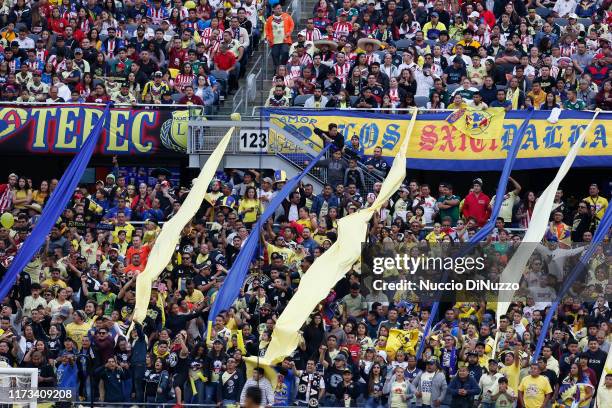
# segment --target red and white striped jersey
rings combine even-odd
[[[307,53],[305,52],[303,56],[300,57],[300,61],[301,65],[305,67],[313,64],[313,60],[311,56]]]
[[[336,41],[342,37],[344,36],[348,36],[352,28],[352,27],[351,23],[334,22],[333,27],[333,36]]]
[[[565,57],[569,57],[571,58],[577,52],[577,48],[574,43],[570,44],[561,44],[560,46],[561,56]]]
[[[36,49],[36,58],[42,61],[47,61],[47,59],[49,52],[47,49]]]
[[[289,77],[292,79],[300,78],[302,75],[302,66],[300,65],[287,65]]]
[[[389,89],[389,95],[391,102],[397,103],[400,102],[399,91],[396,87],[395,89]]]
[[[189,13],[186,7],[181,7],[179,10],[179,12],[180,20],[184,20],[188,18],[189,14]],[[176,7],[172,8],[175,9],[176,9]],[[172,15],[172,12],[169,14]]]
[[[351,67],[351,64],[347,61],[345,61],[345,63],[341,65],[340,65],[336,63],[333,67],[336,77],[340,79],[341,80],[343,84],[345,84]]]
[[[200,36],[202,40],[206,45],[208,40],[209,42],[213,34],[214,29],[210,27],[208,27],[201,31]],[[221,41],[222,39],[222,32],[219,28],[219,35],[217,39],[217,41]]]
[[[369,65],[373,63],[374,62],[379,62],[380,64],[380,59],[378,55],[374,54],[367,54],[365,55],[366,59],[366,64]]]
[[[314,29],[310,31],[306,29],[300,31],[300,34],[304,35],[306,41],[313,41],[313,42],[322,38],[321,32],[316,28],[314,28]]]
[[[79,28],[82,32],[86,34],[89,33],[91,25],[89,20],[87,18],[79,23]]]

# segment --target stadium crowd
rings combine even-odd
[[[272,36],[272,20],[267,21],[266,37],[272,48],[276,72],[266,106],[304,106],[310,108],[332,107],[393,110],[415,106],[432,109],[456,109],[467,106],[483,109],[489,107],[551,109],[555,107],[576,110],[601,108],[608,110],[612,107],[611,48],[612,35],[609,31],[612,16],[610,1],[572,0],[544,1],[408,1],[346,0],[334,2],[324,0],[317,2],[305,26],[294,30],[291,18],[277,5],[274,10],[286,36]]]
[[[206,106],[207,113],[212,113],[226,95],[236,89],[253,49],[257,46],[259,34],[258,21],[263,16],[262,3],[249,0],[227,3],[203,0],[196,1],[134,0],[121,1],[77,0],[6,0],[0,7],[0,83],[2,87],[1,101],[33,102],[104,103],[111,100],[119,104],[190,104]]]
[[[548,332],[541,333],[543,317],[565,276],[590,241],[609,203],[596,184],[584,183],[582,200],[568,197],[559,189],[544,241],[529,261],[514,302],[497,327],[494,306],[491,302],[446,302],[428,337],[423,336],[431,305],[418,301],[411,293],[370,291],[358,267],[351,269],[312,315],[300,333],[300,346],[276,366],[277,376],[269,379],[260,368],[247,373],[244,356],[264,356],[276,322],[313,262],[336,241],[337,220],[374,202],[381,183],[366,183],[366,171],[384,177],[389,170],[378,149],[371,158],[362,157],[358,137],[346,142],[333,126],[317,133],[342,147],[316,165],[327,169],[328,184],[316,195],[311,185],[301,185],[279,208],[262,233],[262,253],[252,264],[238,300],[216,318],[210,331],[206,324],[210,307],[254,223],[286,181],[283,172],[229,171],[219,173],[194,220],[184,229],[171,262],[155,284],[145,322],[127,335],[134,307],[136,276],[143,271],[161,226],[179,210],[190,186],[173,185],[165,168],[155,171],[156,183],[132,185],[119,173],[116,160],[106,178],[77,190],[40,251],[23,270],[0,311],[0,365],[39,368],[39,386],[74,388],[82,401],[231,405],[244,403],[251,386],[259,387],[266,406],[501,407],[591,406],[599,380],[604,381],[603,406],[612,406],[612,374],[602,370],[612,341],[610,263],[612,252],[606,247],[592,258],[586,275],[565,298]],[[211,108],[234,89],[262,35],[271,47],[276,73],[267,106],[394,108],[418,105],[433,108],[485,107],[489,106],[582,109],[612,107],[610,1],[448,2],[319,2],[301,32],[280,4],[256,2],[181,1],[5,0],[0,7],[2,58],[0,68],[2,101],[154,103],[193,103]],[[470,185],[430,184],[409,179],[369,224],[368,241],[422,254],[439,243],[465,243],[490,218],[495,181],[477,178]],[[0,186],[0,276],[4,273],[35,224],[59,180],[10,174]],[[519,181],[511,178],[494,231],[480,247],[501,265],[507,264],[530,221],[539,192],[523,191]],[[426,344],[418,359],[414,343],[390,347],[396,328]],[[536,340],[544,335],[547,339],[540,361],[530,363]]]
[[[606,384],[603,397],[609,404],[612,393],[612,373],[602,372],[612,339],[610,261],[609,247],[592,258],[585,278],[571,288],[547,333],[541,333],[543,316],[567,272],[590,240],[608,204],[596,185],[585,184],[583,200],[567,200],[559,189],[547,234],[528,264],[512,306],[496,327],[494,306],[484,301],[443,303],[443,312],[426,338],[422,339],[431,304],[420,302],[408,291],[378,291],[369,289],[359,268],[354,266],[312,313],[300,334],[299,347],[276,367],[277,378],[268,378],[260,368],[247,375],[245,356],[264,356],[276,322],[313,262],[334,243],[338,219],[373,203],[381,183],[368,187],[362,184],[363,171],[354,164],[362,159],[365,170],[385,175],[389,166],[378,157],[361,158],[353,141],[316,165],[328,167],[330,183],[317,195],[310,184],[302,185],[286,199],[261,233],[263,252],[252,262],[240,296],[231,307],[216,317],[209,331],[206,323],[212,302],[256,220],[285,182],[284,172],[228,171],[218,173],[195,219],[184,228],[172,260],[154,286],[145,322],[127,336],[135,301],[135,278],[145,267],[161,223],[175,215],[189,188],[170,184],[168,170],[157,168],[155,184],[128,185],[118,171],[116,158],[108,176],[91,187],[79,187],[40,251],[20,274],[9,296],[2,300],[0,323],[0,360],[4,366],[39,368],[39,385],[77,389],[82,401],[218,404],[224,406],[243,403],[251,386],[259,387],[266,406],[328,406],[513,407],[518,399],[522,407],[538,408],[551,402],[588,407],[601,377]],[[495,183],[475,178],[470,186],[430,185],[409,179],[370,223],[367,241],[407,249],[412,255],[428,253],[438,243],[465,243],[489,218],[495,197],[488,196]],[[9,174],[6,184],[0,184],[0,257],[2,276],[28,235],[57,184],[57,179],[36,181],[23,175]],[[522,190],[519,182],[511,178],[494,231],[480,247],[502,268],[522,237],[513,227],[528,226],[538,193]],[[547,336],[541,359],[529,364],[538,337]],[[391,346],[395,328],[413,340]],[[329,131],[317,131],[325,138],[338,141],[333,125]],[[414,354],[420,341],[426,342],[420,359]]]

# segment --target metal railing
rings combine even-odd
[[[271,49],[264,37],[262,41],[264,47],[263,56],[259,56],[257,60],[253,63],[251,68],[245,76],[246,80],[246,86],[239,88],[232,98],[232,108],[233,112],[243,113],[247,113],[249,102],[254,102],[257,94],[257,84],[262,82],[262,74],[264,79],[269,79],[269,66],[271,55]],[[290,14],[294,21],[301,16],[301,4],[300,0],[293,0],[287,8],[286,12]]]
[[[245,77],[246,84],[238,89],[232,98],[232,111],[239,113],[247,113],[248,111],[249,102],[255,102],[257,91],[257,84],[261,79],[263,71],[262,62],[263,58],[260,55],[255,61]]]

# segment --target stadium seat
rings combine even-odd
[[[568,22],[568,20],[564,18],[555,18],[554,22],[561,27],[563,27],[567,26]]]
[[[416,105],[419,107],[426,107],[427,103],[429,100],[429,98],[425,96],[416,96],[414,97]]]
[[[437,40],[425,40],[425,41],[429,46],[430,48],[434,46],[437,42]]]
[[[497,90],[506,90],[507,88],[507,86],[503,85],[496,85]]]
[[[379,57],[379,58],[381,62],[381,64],[383,60],[385,55],[387,52],[383,50],[384,51],[378,51],[374,53]]]
[[[295,97],[293,104],[294,106],[298,106],[303,107],[305,103],[312,95],[299,95]]]
[[[358,96],[350,96],[350,103],[352,107],[357,101],[358,99]]]
[[[552,12],[549,8],[545,7],[537,7],[536,10],[536,12],[540,17],[545,18]]]
[[[35,42],[41,37],[37,34],[30,33],[29,35],[28,33],[28,37],[32,39]]]
[[[449,94],[452,94],[458,87],[459,89],[460,84],[448,84],[447,86],[447,90]]]
[[[175,93],[171,95],[172,99],[175,103],[178,103],[182,97],[184,95],[180,93]]]
[[[405,50],[409,48],[412,44],[412,41],[407,39],[403,39],[395,42],[396,46],[398,50]]]
[[[583,25],[585,28],[586,30],[592,24],[592,20],[589,18],[579,18],[577,21],[578,23]]]

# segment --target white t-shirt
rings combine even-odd
[[[431,395],[433,378],[435,375],[435,373],[423,372],[421,376],[420,382],[420,386],[422,395],[421,399],[423,405],[431,405]]]
[[[436,203],[436,199],[431,196],[427,196],[424,200],[423,204],[420,204],[420,199],[415,199],[413,202],[413,207],[420,205],[424,208],[424,214],[423,216],[426,224],[430,224],[433,222],[433,218],[435,214]]]
[[[512,218],[513,208],[515,204],[519,201],[519,197],[514,193],[516,192],[512,191],[505,195],[501,207],[500,211],[499,216],[503,218],[506,223],[512,222]],[[495,203],[496,196],[494,195],[491,200],[491,207],[493,207]]]
[[[504,376],[500,373],[497,373],[493,375],[487,374],[483,374],[480,379],[479,384],[480,389],[481,387],[483,398],[483,402],[491,402],[491,396],[497,393],[498,389],[498,379]]]

